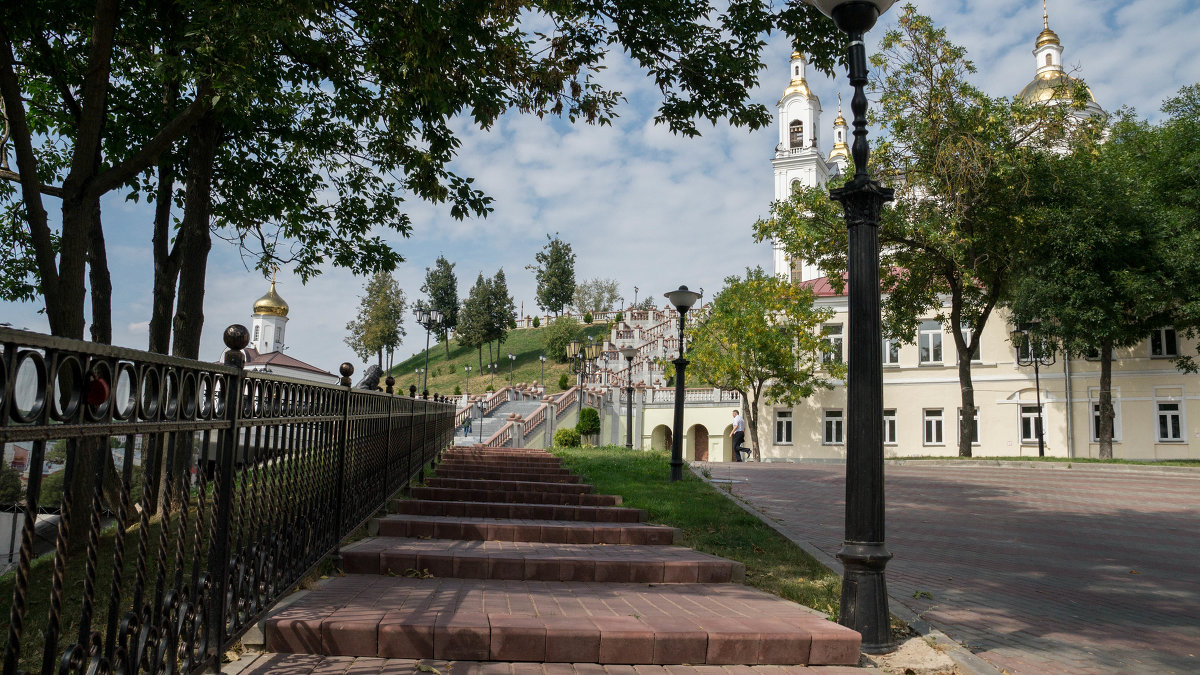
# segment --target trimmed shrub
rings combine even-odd
[[[586,312],[583,317],[583,322],[586,324],[591,324],[594,318],[591,312]]]
[[[618,323],[623,321],[624,320],[623,313],[624,312],[618,311],[615,316],[614,321]]]
[[[462,395],[462,391],[460,386],[459,385],[455,385],[454,390],[454,395],[456,396],[460,396]]]
[[[558,382],[558,386],[561,391],[565,391],[570,388],[571,385],[569,375],[565,372],[560,375]]]
[[[570,342],[581,337],[581,327],[578,321],[572,317],[557,317],[547,324],[544,336],[545,352],[548,358],[552,358],[561,363],[567,361],[566,351]]]
[[[575,428],[559,428],[554,435],[554,445],[558,447],[579,447],[581,443],[581,438],[579,433]]]
[[[596,409],[584,407],[580,410],[577,424],[575,428],[578,433],[582,436],[589,436],[600,433],[600,420],[598,412]]]
[[[536,328],[540,327],[540,318],[536,316],[532,318],[532,325],[535,329]]]

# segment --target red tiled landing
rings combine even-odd
[[[484,518],[464,518],[447,516],[391,515],[377,520],[379,534],[383,536],[470,540],[548,542],[580,544],[623,544],[668,545],[674,543],[678,530],[669,527],[636,523],[596,522],[568,522],[547,520]]]
[[[437,466],[436,475],[440,478],[542,482],[543,483],[578,483],[582,480],[578,476],[568,473],[566,469],[559,471],[544,470],[537,472],[522,470],[487,469],[447,467],[445,464]]]
[[[578,493],[574,494],[554,491],[539,491],[521,492],[510,490],[461,489],[434,487],[413,487],[410,494],[415,499],[446,501],[487,502],[505,502],[510,503],[599,506],[620,506],[621,496]]]
[[[694,551],[685,547],[632,545],[616,546],[532,542],[458,541],[439,539],[419,539],[380,536],[359,541],[342,549],[344,570],[349,573],[374,574],[403,574],[413,569],[438,577],[551,581],[582,581],[659,583],[717,583],[742,582],[746,570],[741,563]]]
[[[444,501],[413,499],[409,500],[393,500],[390,504],[390,510],[395,513],[434,516],[452,516],[476,518],[499,518],[632,523],[644,521],[646,514],[644,510],[612,506],[597,506],[478,502]]]
[[[861,673],[862,669],[840,666],[714,666],[704,665],[638,666],[559,663],[528,663],[393,659],[373,657],[325,656],[303,654],[279,654],[263,653],[256,656],[243,655],[242,660],[247,662],[239,675],[417,675],[436,673],[451,675],[852,675]]]
[[[434,477],[426,480],[426,486],[433,488],[464,489],[521,492],[546,492],[551,493],[574,494],[594,493],[594,486],[588,484],[496,479],[470,479]]]
[[[397,578],[373,575],[350,575],[324,581],[321,586],[267,621],[266,648],[271,651],[393,658],[551,662],[585,662],[605,664],[857,664],[861,636],[800,606],[748,587],[734,584],[641,584]]]

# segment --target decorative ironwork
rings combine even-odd
[[[214,364],[0,328],[0,444],[27,444],[29,477],[20,503],[22,522],[4,652],[3,673],[189,673],[220,666],[221,655],[278,600],[327,558],[336,556],[340,542],[377,512],[453,439],[454,409],[450,404],[349,388],[350,364],[342,364],[342,387],[242,370],[249,331],[233,325],[223,334],[228,350],[223,364]],[[36,566],[35,531],[38,516],[57,498],[60,504],[55,548]],[[61,497],[50,493],[52,467],[47,455],[66,455]],[[49,596],[44,609],[33,601]]]

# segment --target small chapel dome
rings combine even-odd
[[[254,302],[253,313],[286,317],[289,311],[289,306],[276,291],[275,286],[275,281],[272,280],[269,291]]]
[[[1062,99],[1070,99],[1072,90],[1078,85],[1079,80],[1061,71],[1051,71],[1038,75],[1018,93],[1017,97],[1028,103],[1039,103]],[[1090,88],[1084,85],[1091,103],[1097,102]]]

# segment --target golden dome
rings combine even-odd
[[[848,146],[845,142],[838,142],[833,145],[827,161],[833,162],[835,158],[842,158],[848,161],[850,158],[850,150]]]
[[[838,94],[838,114],[834,121],[834,126],[847,126],[847,122],[842,113],[842,101],[840,91]]]
[[[1046,72],[1037,76],[1017,94],[1017,98],[1029,103],[1039,103],[1057,100],[1070,100],[1072,90],[1080,81],[1058,70]],[[1090,102],[1096,103],[1093,92],[1085,85]]]
[[[791,60],[794,60],[803,58],[803,56],[801,52],[797,51],[793,51],[791,55]]]
[[[268,292],[255,301],[253,308],[253,313],[286,317],[289,311],[289,306],[276,292],[274,279]]]
[[[1039,35],[1035,44],[1035,50],[1049,44],[1062,45],[1056,33],[1047,26]]]

